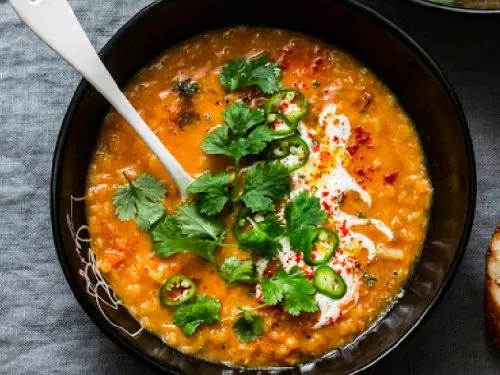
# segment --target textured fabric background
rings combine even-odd
[[[74,299],[57,261],[52,240],[49,213],[49,188],[52,153],[63,116],[80,77],[20,23],[9,4],[0,0],[0,307],[0,374],[148,374],[153,372],[120,350],[96,328]],[[370,370],[370,374],[487,374],[500,373],[500,357],[486,342],[483,328],[482,305],[484,254],[490,234],[500,218],[500,53],[500,17],[468,17],[421,8],[394,0],[363,0],[368,4],[381,11],[417,39],[438,61],[454,85],[463,104],[470,126],[475,148],[478,168],[478,203],[475,222],[469,246],[459,271],[446,296],[427,322],[393,354]],[[96,47],[100,49],[113,33],[150,0],[121,1],[117,0],[69,0]]]

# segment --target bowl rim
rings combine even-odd
[[[454,257],[438,288],[417,320],[393,343],[376,357],[361,364],[349,374],[356,374],[370,367],[381,360],[394,350],[428,318],[448,289],[459,267],[467,246],[471,231],[475,212],[477,183],[475,158],[472,141],[464,112],[457,95],[447,78],[439,66],[431,57],[426,50],[396,24],[369,6],[354,0],[335,0],[345,6],[370,18],[414,52],[436,78],[451,102],[458,118],[468,162],[469,178],[468,182],[469,186],[467,208],[462,234]],[[75,113],[91,85],[83,77],[75,91],[64,117],[55,146],[52,167],[50,194],[50,206],[52,230],[56,252],[65,277],[77,301],[96,326],[119,347],[137,359],[157,370],[167,371],[174,374],[183,374],[179,369],[168,363],[160,363],[154,358],[129,343],[101,317],[89,311],[94,307],[78,284],[76,276],[72,269],[65,249],[63,237],[63,223],[58,219],[62,203],[58,201],[59,193],[59,182],[63,159],[63,153]],[[116,43],[142,18],[167,1],[156,0],[143,8],[118,29],[99,52],[99,56],[103,59],[114,49]],[[289,369],[293,367],[269,367],[268,371],[275,371],[279,369]],[[235,370],[241,369],[256,370],[253,369],[234,366]],[[304,364],[297,365],[298,369],[311,361]],[[410,0],[420,3],[422,0]],[[314,361],[322,361],[321,357]],[[263,368],[259,370],[267,371]]]
[[[473,15],[500,14],[500,8],[496,9],[467,8],[435,3],[428,0],[406,0],[407,2],[426,7],[435,9],[441,11],[445,11],[457,13]]]

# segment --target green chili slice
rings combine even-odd
[[[339,238],[336,232],[321,228],[314,231],[310,239],[311,243],[308,250],[304,252],[304,259],[307,264],[312,265],[319,265],[328,262],[335,252],[338,247],[339,243]]]
[[[286,136],[292,134],[295,130],[298,124],[292,124],[284,115],[277,113],[272,113],[266,116],[266,120],[269,128],[273,134],[273,135],[278,136]]]
[[[291,172],[296,170],[306,164],[310,155],[309,147],[303,139],[297,136],[291,136],[286,138],[275,140],[269,145],[268,152],[268,162],[274,162],[278,161],[287,167],[288,171]]]
[[[168,306],[176,306],[181,304],[190,300],[195,297],[196,291],[196,285],[191,279],[184,275],[180,274],[171,277],[164,283],[160,289],[160,301],[163,305]]]
[[[342,277],[330,267],[326,265],[321,265],[323,266],[318,267],[316,271],[313,279],[313,283],[319,293],[323,294],[333,299],[340,299],[345,295],[346,291],[346,285]]]
[[[265,111],[266,119],[269,119],[269,116],[273,114],[281,114],[289,121],[292,126],[296,127],[300,119],[304,117],[308,110],[308,105],[306,100],[302,93],[294,90],[283,90],[270,98],[266,104]]]

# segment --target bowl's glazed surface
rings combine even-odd
[[[421,5],[459,12],[468,13],[496,13],[500,12],[500,0],[407,0]]]
[[[157,2],[148,7],[121,29],[101,52],[101,57],[117,81],[123,85],[141,68],[170,46],[202,31],[242,24],[278,27],[310,34],[349,52],[378,75],[398,98],[404,109],[414,121],[427,157],[429,173],[434,189],[434,201],[429,228],[421,259],[405,288],[405,294],[387,315],[349,346],[311,363],[288,370],[294,373],[352,373],[367,367],[399,344],[421,321],[449,283],[461,259],[471,227],[475,201],[475,171],[472,147],[462,110],[446,80],[427,54],[398,29],[371,11],[351,1],[315,0],[300,2],[255,0],[251,4],[224,0],[172,0]],[[83,81],[78,88],[64,121],[55,153],[52,186],[52,221],[57,251],[66,276],[79,302],[98,326],[117,343],[133,354],[160,369],[192,374],[203,369],[203,375],[256,370],[234,369],[186,356],[167,346],[157,337],[141,329],[139,325],[118,302],[96,269],[88,245],[84,201],[86,173],[96,145],[99,128],[109,107],[105,100]]]

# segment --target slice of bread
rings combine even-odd
[[[493,342],[498,347],[500,347],[500,224],[496,230],[491,241],[486,257],[486,279],[484,303],[485,320],[486,326]]]

